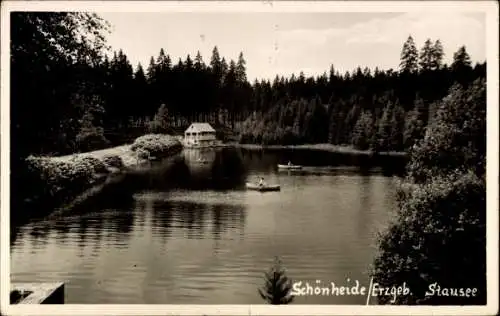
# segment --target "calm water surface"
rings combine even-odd
[[[386,168],[377,167],[375,162],[317,152],[294,151],[254,152],[230,149],[215,151],[185,151],[178,158],[153,166],[152,170],[127,176],[118,184],[83,206],[59,217],[30,223],[19,228],[12,243],[11,256],[12,281],[34,282],[66,281],[66,303],[221,304],[263,304],[257,289],[263,285],[263,272],[269,268],[275,255],[280,256],[291,279],[311,283],[317,280],[346,284],[346,277],[368,286],[369,280],[367,272],[376,252],[375,234],[386,226],[395,208],[393,178]],[[308,296],[295,299],[298,304],[365,304],[366,297],[352,296]],[[244,184],[262,176],[270,183],[280,183],[282,191],[261,193],[244,190]],[[309,167],[299,172],[283,172],[276,169],[276,163],[285,163],[289,160]],[[200,157],[206,160],[205,165],[195,161]],[[394,167],[394,161],[385,164]]]

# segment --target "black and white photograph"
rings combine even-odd
[[[486,315],[498,312],[498,4],[492,1],[411,3],[343,2],[136,2],[6,1],[2,3],[2,114],[1,129],[2,315],[112,314],[285,315],[370,314],[407,314],[409,306],[420,306],[413,313]]]

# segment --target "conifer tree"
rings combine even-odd
[[[433,70],[437,70],[442,68],[442,63],[444,56],[443,46],[442,45],[439,39],[437,40],[436,40],[432,50],[431,69]]]
[[[236,74],[236,79],[239,83],[243,83],[247,82],[246,71],[246,62],[243,56],[243,54],[244,53],[240,52],[236,66],[235,70]]]
[[[221,60],[217,46],[216,45],[213,49],[211,58],[210,65],[212,72],[212,73],[215,77],[216,80],[220,82],[222,77],[224,73]]]
[[[393,116],[394,106],[393,102],[389,101],[386,107],[384,108],[382,116],[379,122],[377,134],[377,141],[376,145],[378,150],[385,150],[389,149],[390,145],[390,140],[392,128],[391,124],[391,120]]]
[[[402,151],[403,147],[404,123],[405,115],[404,109],[398,104],[396,104],[393,111],[390,123],[391,129],[389,144],[389,150],[396,151]]]
[[[416,73],[418,70],[418,53],[413,37],[410,35],[407,40],[404,44],[402,49],[401,56],[400,71],[403,73]]]
[[[423,72],[427,72],[433,68],[433,58],[434,56],[433,45],[430,39],[427,39],[424,44],[424,45],[421,50],[419,58],[419,64],[420,68]]]
[[[194,66],[197,71],[200,72],[203,70],[204,70],[205,67],[200,51],[197,51],[197,53],[195,59]]]
[[[363,111],[357,121],[353,131],[352,138],[352,145],[361,150],[369,149],[372,145],[372,138],[374,134],[372,114],[368,111]]]
[[[465,68],[470,68],[471,66],[471,60],[469,55],[466,50],[466,46],[461,46],[454,54],[453,58],[453,62],[451,66],[451,68],[455,71],[459,71],[464,69]]]
[[[423,101],[418,95],[414,103],[414,107],[412,111],[408,112],[406,116],[404,133],[403,138],[404,145],[405,149],[410,149],[417,141],[423,137],[427,120],[427,114],[425,110],[425,105]]]
[[[185,61],[185,69],[188,71],[192,70],[193,66],[193,62],[190,56],[190,54],[188,54]]]
[[[276,257],[273,265],[268,272],[265,273],[265,284],[263,288],[259,288],[258,291],[262,299],[268,303],[274,305],[284,305],[289,304],[293,302],[294,298],[291,294],[292,290],[292,281],[286,276],[286,272],[282,266],[281,261]]]
[[[222,57],[221,62],[222,79],[223,81],[228,72],[229,68],[229,66],[225,58],[226,57]]]
[[[148,68],[147,69],[147,75],[148,83],[151,84],[152,84],[156,77],[156,63],[153,56],[151,56]]]

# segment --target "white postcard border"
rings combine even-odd
[[[237,2],[225,1],[183,2],[127,1],[2,1],[1,6],[1,147],[1,250],[1,313],[9,315],[87,315],[91,314],[102,315],[262,315],[330,315],[334,314],[351,315],[427,315],[431,314],[448,315],[493,315],[498,313],[498,238],[499,234],[498,217],[498,120],[499,110],[498,89],[499,67],[498,56],[499,34],[498,3],[493,1],[358,1],[283,1],[271,2],[241,1]],[[10,109],[9,105],[10,41],[10,25],[9,12],[14,11],[69,11],[120,12],[256,12],[401,12],[429,10],[434,11],[467,11],[486,12],[487,74],[487,262],[487,306],[382,306],[334,305],[295,305],[281,306],[259,305],[85,305],[66,304],[58,306],[42,305],[33,306],[25,305],[9,305],[8,293],[10,292],[10,211],[9,207],[10,187]]]

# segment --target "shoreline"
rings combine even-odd
[[[169,135],[149,134],[140,137],[132,144],[128,144],[82,153],[77,153],[61,156],[52,157],[42,156],[31,156],[27,158],[28,169],[34,182],[34,194],[20,201],[22,212],[11,213],[11,217],[20,224],[26,221],[38,218],[44,218],[81,202],[87,198],[97,194],[110,184],[116,182],[120,176],[135,170],[141,170],[141,167],[149,166],[152,160],[162,160],[177,155],[183,148],[182,144]]]
[[[342,154],[361,155],[373,156],[374,155],[384,156],[399,157],[406,157],[408,154],[405,152],[392,151],[384,152],[377,152],[370,150],[360,150],[347,146],[343,146],[328,144],[312,144],[290,145],[270,145],[248,144],[243,144],[235,143],[231,145],[237,148],[252,150],[263,150],[268,149],[273,150],[286,149],[309,150],[317,150],[329,152]]]
[[[122,145],[94,151],[82,153],[76,153],[63,156],[51,157],[47,157],[51,160],[55,162],[70,162],[75,159],[86,157],[91,157],[103,161],[105,157],[112,156],[117,156],[121,159],[123,164],[123,168],[119,169],[120,171],[126,168],[131,168],[135,166],[139,166],[147,162],[147,159],[142,159],[138,158],[137,154],[131,149],[132,144],[125,144],[127,145]]]

